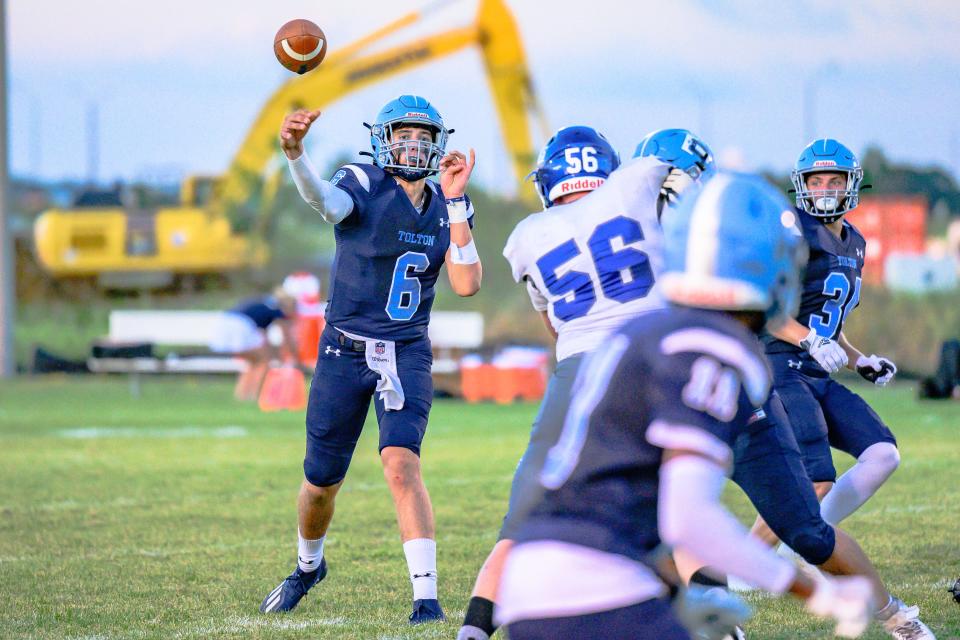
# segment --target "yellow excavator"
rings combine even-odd
[[[504,0],[480,0],[474,24],[429,36],[373,53],[362,53],[379,40],[413,24],[449,2],[438,0],[385,26],[351,44],[332,52],[319,68],[285,82],[264,105],[237,152],[226,174],[217,178],[189,177],[182,185],[180,206],[138,211],[118,206],[47,210],[37,218],[34,230],[37,258],[54,278],[97,277],[101,283],[123,281],[124,277],[157,284],[175,276],[221,273],[264,265],[269,257],[264,228],[273,197],[282,182],[282,168],[276,136],[280,122],[289,111],[304,106],[319,108],[384,79],[475,45],[480,49],[504,141],[518,182],[523,180],[535,159],[529,124],[536,121],[545,139],[548,128],[533,90],[517,25]]]

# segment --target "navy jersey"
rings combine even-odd
[[[861,278],[866,246],[865,239],[853,225],[844,220],[840,239],[835,235],[819,220],[801,209],[797,209],[798,223],[809,248],[809,259],[803,277],[801,302],[799,312],[796,318],[801,324],[815,330],[817,335],[835,340],[839,337],[844,321],[848,315],[859,303],[861,288]],[[805,351],[794,345],[782,341],[766,333],[763,337],[767,353],[797,352],[806,358]]]
[[[279,303],[272,295],[260,298],[248,299],[241,302],[231,310],[232,312],[242,314],[250,318],[260,329],[266,329],[273,321],[287,317],[281,308]]]
[[[694,450],[724,466],[731,464],[734,441],[769,393],[770,375],[759,341],[745,327],[723,314],[680,308],[651,312],[624,325],[587,359],[580,371],[561,439],[551,451],[539,477],[546,493],[530,510],[517,535],[518,542],[548,539],[591,547],[640,561],[659,544],[657,505],[661,457],[664,448]]]
[[[428,180],[422,213],[418,212],[395,179],[376,166],[369,164],[350,164],[337,171],[330,182],[350,195],[354,203],[353,212],[335,226],[336,252],[331,274],[330,300],[326,312],[327,322],[340,329],[366,337],[405,341],[426,336],[430,313],[435,293],[435,285],[450,242],[450,229],[445,200],[438,184]]]

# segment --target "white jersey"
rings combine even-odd
[[[531,214],[518,224],[508,239],[503,252],[518,283],[525,280],[534,308],[546,312],[558,336],[556,350],[557,361],[578,353],[588,352],[600,345],[607,334],[632,317],[665,306],[656,281],[663,264],[663,239],[657,215],[657,201],[662,183],[671,167],[652,157],[634,159],[614,171],[600,187],[576,201]]]

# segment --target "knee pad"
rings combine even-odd
[[[305,458],[303,466],[305,479],[312,484],[319,487],[326,487],[336,484],[344,479],[350,463],[350,459],[342,460],[332,456],[325,456],[321,460],[318,456],[314,456],[313,459]]]
[[[833,553],[836,545],[836,535],[834,529],[822,520],[818,526],[808,526],[792,532],[782,541],[812,565],[820,565],[827,561]]]
[[[877,469],[878,473],[883,473],[887,478],[898,468],[900,461],[900,455],[898,449],[894,444],[887,442],[880,442],[872,445],[862,452],[858,459],[858,463],[868,464]]]

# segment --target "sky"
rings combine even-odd
[[[895,161],[940,166],[960,176],[960,3],[950,0],[904,3],[899,0],[801,1],[655,0],[507,0],[521,31],[533,82],[552,127],[583,123],[600,129],[626,157],[647,132],[664,127],[686,127],[700,134],[726,166],[786,172],[811,137],[834,136],[858,153],[876,143]],[[315,0],[166,0],[160,4],[119,0],[7,0],[11,172],[19,177],[120,179],[175,180],[188,173],[224,172],[262,104],[290,75],[274,59],[271,42],[277,27],[296,16],[311,19],[323,28],[333,51],[415,8],[439,5],[425,21],[390,41],[395,43],[470,24],[477,0],[326,2]],[[366,150],[370,141],[360,123],[372,119],[383,103],[402,93],[421,93],[437,105],[454,134],[449,147],[477,149],[476,182],[507,194],[515,189],[478,52],[465,51],[372,86],[329,106],[310,134],[307,146],[319,167],[339,154]],[[96,113],[97,145],[88,144],[92,113]]]

